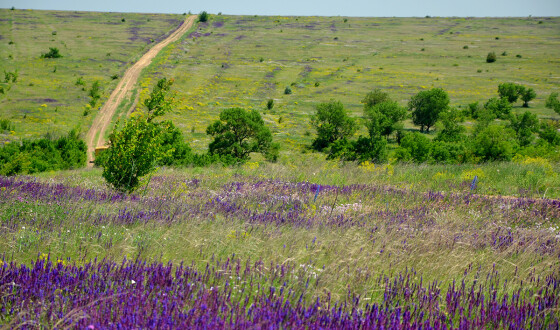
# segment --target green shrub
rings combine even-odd
[[[329,146],[333,143],[338,140],[350,138],[357,131],[357,126],[355,120],[347,115],[343,105],[340,101],[331,100],[331,102],[321,103],[316,106],[316,113],[311,118],[311,124],[317,132],[317,136],[312,143],[312,148],[316,150],[321,151]]]
[[[44,138],[36,140],[24,140],[19,143],[13,142],[0,148],[0,174],[5,175],[30,174],[53,170],[62,170],[73,169],[85,166],[86,162],[86,153],[87,147],[84,141],[79,138],[79,134],[77,130],[72,130],[68,135],[57,139],[53,139],[48,136]]]
[[[267,102],[267,109],[270,110],[274,107],[274,101],[273,99],[269,99]]]
[[[207,22],[209,18],[209,15],[206,11],[202,11],[199,15],[198,18],[200,23],[201,22]]]
[[[546,101],[545,106],[553,110],[558,114],[560,114],[560,102],[558,98],[558,93],[556,92],[554,92],[550,94]]]
[[[49,52],[41,54],[40,58],[59,58],[63,57],[60,53],[58,48],[54,47],[49,47]]]
[[[292,89],[288,86],[287,86],[284,91],[285,96],[286,95],[288,95],[292,94]]]
[[[483,107],[495,115],[495,117],[502,119],[508,119],[511,113],[512,106],[506,98],[493,98],[489,99]]]
[[[487,63],[491,63],[495,62],[497,58],[495,52],[489,52],[487,55],[486,61]]]
[[[475,154],[485,161],[506,160],[511,160],[517,148],[517,145],[515,137],[515,133],[511,130],[499,125],[488,125],[479,132],[474,139],[474,148]]]
[[[405,161],[412,160],[415,162],[420,163],[426,162],[430,157],[431,141],[424,135],[415,131],[414,133],[406,135],[401,141],[400,147],[397,149],[406,149],[407,152],[399,152],[405,155],[410,155],[410,159],[400,159]],[[398,153],[397,155],[397,160],[398,159]]]

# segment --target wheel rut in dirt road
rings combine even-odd
[[[93,167],[94,154],[95,148],[101,146],[105,143],[104,136],[110,124],[118,106],[132,90],[136,84],[142,70],[150,64],[153,59],[163,48],[171,43],[176,41],[186,32],[192,27],[198,15],[191,15],[168,37],[150,49],[135,63],[128,69],[106,102],[96,116],[86,136],[87,152],[87,161],[88,167]]]

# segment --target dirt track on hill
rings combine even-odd
[[[86,136],[86,143],[88,148],[87,153],[87,161],[88,167],[93,167],[94,153],[96,147],[104,145],[104,136],[107,129],[110,124],[113,117],[118,106],[123,100],[133,89],[137,81],[142,70],[150,64],[153,59],[164,47],[173,42],[178,40],[186,31],[192,27],[197,15],[191,15],[168,37],[150,49],[135,63],[128,69],[106,102],[96,116]]]

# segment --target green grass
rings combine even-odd
[[[502,82],[515,82],[535,89],[538,97],[530,103],[530,109],[542,118],[559,118],[553,111],[544,107],[545,98],[559,87],[560,81],[560,68],[556,55],[560,42],[557,31],[560,27],[560,18],[544,19],[541,25],[536,18],[349,18],[345,24],[342,17],[295,17],[211,16],[210,24],[199,26],[198,35],[185,36],[180,43],[166,49],[151,69],[146,72],[143,87],[145,91],[159,77],[172,77],[177,81],[173,87],[178,93],[176,111],[168,116],[186,135],[196,150],[205,150],[210,140],[204,133],[207,125],[217,118],[221,109],[237,106],[258,109],[286,150],[300,150],[310,143],[314,133],[308,119],[316,104],[331,99],[341,100],[354,116],[362,116],[362,99],[371,89],[380,88],[404,106],[416,92],[439,86],[449,93],[452,106],[461,107],[476,101],[483,103],[492,97],[497,97],[497,85]],[[491,51],[498,53],[497,62],[486,64],[486,54]],[[276,106],[270,111],[266,110],[266,101],[273,98]],[[291,86],[294,94],[284,95],[285,86]],[[518,101],[513,111],[526,111]],[[409,120],[405,127],[413,128]]]
[[[85,12],[73,12],[0,9],[0,64],[1,84],[7,92],[0,94],[0,118],[10,120],[15,126],[12,133],[8,132],[0,135],[0,143],[21,138],[33,138],[41,136],[48,132],[56,134],[64,134],[75,127],[80,127],[82,132],[87,131],[98,109],[103,104],[118,81],[111,78],[114,74],[119,76],[150,47],[178,26],[185,17],[181,15],[111,13]],[[87,116],[82,115],[90,99],[88,92],[95,80],[100,82],[101,98]],[[57,47],[63,57],[55,59],[41,59],[40,55],[49,51],[49,47]],[[4,83],[3,71],[12,72],[17,70],[19,77],[15,83]],[[86,85],[75,84],[80,77]]]
[[[241,206],[259,210],[263,194],[304,201],[306,212],[321,214],[326,221],[332,213],[331,206],[346,216],[368,215],[363,219],[367,226],[334,226],[315,224],[305,227],[282,224],[248,222],[236,216],[208,213],[181,216],[171,221],[156,217],[148,222],[123,225],[110,219],[119,212],[157,211],[157,207],[147,208],[141,201],[103,202],[61,199],[55,203],[50,203],[11,191],[0,190],[11,204],[0,202],[0,217],[7,228],[0,235],[0,252],[21,263],[26,263],[43,253],[50,253],[53,260],[70,258],[72,262],[84,263],[94,258],[110,258],[118,262],[124,258],[192,263],[201,269],[214,260],[224,260],[234,254],[243,260],[263,260],[265,264],[294,264],[299,272],[290,285],[306,285],[300,281],[314,272],[320,276],[319,285],[310,286],[309,297],[322,297],[329,291],[338,300],[344,300],[348,290],[374,301],[382,299],[377,294],[384,291],[376,279],[379,274],[391,276],[412,267],[426,283],[437,279],[441,288],[462,279],[467,268],[477,269],[482,276],[495,270],[508,281],[508,286],[500,290],[511,293],[523,281],[536,273],[545,276],[558,270],[557,254],[538,254],[529,247],[515,244],[504,249],[488,246],[483,240],[512,230],[517,235],[535,237],[534,246],[553,241],[559,225],[557,212],[541,224],[531,221],[520,223],[514,217],[531,218],[530,208],[507,215],[500,206],[503,201],[448,205],[445,200],[426,202],[422,195],[374,194],[359,191],[346,195],[323,193],[314,201],[313,195],[288,190],[289,195],[281,188],[247,188],[232,194],[224,194],[223,186],[231,182],[255,182],[270,179],[292,182],[306,181],[324,184],[387,184],[420,192],[430,190],[435,187],[418,180],[443,170],[441,166],[419,166],[398,165],[374,170],[348,166],[338,167],[336,163],[308,159],[296,166],[289,164],[252,163],[233,168],[160,169],[148,185],[145,196],[147,204],[158,198],[162,208],[172,210],[188,205],[203,205],[216,196],[228,196]],[[525,187],[518,181],[510,181],[510,175],[529,170],[538,171],[538,164],[496,163],[476,167],[483,173],[478,192],[492,191],[505,194]],[[39,181],[98,189],[105,189],[99,169],[40,174]],[[389,217],[376,212],[410,210],[427,206],[426,223],[407,220],[401,224],[392,222]],[[460,175],[474,169],[468,166],[451,166],[446,169],[452,182],[461,183]],[[465,192],[470,188],[445,182],[435,188],[447,192]],[[196,188],[185,183],[193,178],[200,180]],[[502,177],[491,173],[498,170],[509,174]],[[358,205],[342,211],[338,210],[345,205]],[[99,213],[107,217],[102,221],[95,220]],[[554,175],[553,183],[559,185],[558,178]],[[480,236],[481,243],[471,239]]]

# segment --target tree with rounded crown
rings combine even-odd
[[[328,102],[318,104],[316,108],[316,113],[311,118],[311,125],[317,130],[317,136],[312,143],[313,149],[320,151],[328,147],[334,142],[342,139],[351,137],[356,131],[357,127],[353,118],[349,117],[344,108],[343,104],[339,101],[332,100]]]
[[[234,158],[241,162],[248,160],[251,152],[261,152],[268,161],[277,161],[279,145],[272,142],[272,135],[268,127],[266,127],[262,118],[256,110],[247,111],[241,108],[230,108],[222,111],[218,120],[208,126],[206,132],[215,139],[209,145],[209,150],[210,154],[216,154],[222,156],[229,156]]]
[[[428,133],[430,128],[436,123],[439,118],[440,113],[448,108],[449,102],[449,98],[446,92],[440,88],[434,88],[427,91],[422,91],[412,97],[408,105],[409,108],[412,112],[413,123],[421,127],[421,132],[424,132],[424,128]]]

